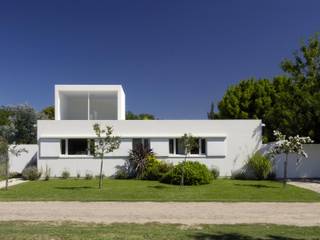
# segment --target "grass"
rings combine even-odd
[[[74,240],[100,240],[104,239],[113,240],[117,239],[138,240],[168,240],[172,239],[179,240],[233,240],[237,239],[242,240],[293,240],[302,239],[311,240],[320,239],[320,227],[299,227],[276,225],[203,225],[189,227],[180,225],[150,224],[141,225],[137,224],[113,224],[109,225],[95,224],[88,224],[64,222],[57,223],[51,222],[44,223],[30,222],[0,222],[0,239],[31,240],[35,239]]]
[[[313,202],[320,201],[320,194],[307,190],[289,185],[285,188],[282,187],[282,183],[274,181],[224,180],[217,180],[208,185],[194,186],[186,186],[182,187],[164,184],[154,181],[130,180],[116,180],[108,179],[104,180],[104,189],[98,190],[98,179],[89,180],[81,179],[69,179],[65,180],[59,179],[51,179],[48,181],[33,181],[10,187],[8,191],[0,190],[0,201],[181,201],[185,202],[192,201],[214,201],[241,202],[245,201],[254,202]]]

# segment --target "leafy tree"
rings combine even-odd
[[[54,120],[55,118],[55,110],[54,106],[49,106],[45,108],[39,113],[42,114],[44,117],[45,118],[49,120]]]
[[[100,167],[99,188],[102,189],[103,177],[103,160],[105,155],[112,152],[120,147],[120,138],[117,136],[112,136],[113,131],[112,127],[108,126],[104,129],[100,127],[101,126],[97,123],[93,125],[93,129],[97,137],[97,141],[94,145],[94,153],[95,157],[99,157],[101,161]]]
[[[185,156],[184,161],[182,165],[182,172],[180,185],[183,186],[184,184],[184,178],[185,170],[184,166],[187,161],[187,157],[191,154],[191,152],[194,148],[198,147],[198,142],[197,144],[196,138],[194,138],[191,134],[187,134],[185,133],[180,139],[182,142],[184,148]]]
[[[135,114],[130,111],[127,111],[126,114],[126,120],[153,120],[155,119],[154,115],[145,113],[139,114]]]
[[[36,143],[36,124],[38,115],[36,111],[29,105],[24,104],[22,105],[12,106],[6,107],[2,107],[2,110],[7,112],[8,117],[4,124],[0,126],[0,136],[4,137],[8,142],[9,144],[13,143],[20,144],[32,144]],[[10,136],[5,134],[10,133]]]
[[[285,154],[284,169],[283,180],[283,184],[285,187],[287,180],[287,174],[288,156],[291,152],[299,156],[302,156],[306,158],[308,157],[307,153],[305,152],[303,148],[303,144],[307,144],[313,142],[310,137],[301,137],[298,135],[293,137],[291,136],[287,137],[279,131],[274,131],[274,134],[277,141],[274,146],[270,149],[269,154],[273,157],[280,154]],[[299,158],[296,160],[300,160]]]

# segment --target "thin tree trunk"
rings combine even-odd
[[[286,154],[286,157],[284,163],[284,167],[283,182],[283,187],[286,187],[287,179],[287,170],[288,158],[288,154]]]
[[[102,189],[103,185],[102,187],[103,183],[103,177],[102,173],[103,169],[103,158],[101,158],[100,172],[99,183],[99,189]]]
[[[6,176],[5,189],[6,190],[8,190],[9,172],[9,160],[8,153],[4,153],[5,159],[5,169],[6,173],[5,171]]]
[[[184,166],[186,162],[187,156],[186,154],[182,167],[182,172],[180,186],[184,186],[184,178],[185,166]]]

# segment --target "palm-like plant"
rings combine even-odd
[[[129,151],[129,156],[128,160],[129,164],[129,170],[128,168],[129,173],[129,177],[141,177],[146,168],[148,164],[148,157],[152,155],[154,155],[153,150],[147,147],[143,146],[143,144],[138,144],[135,148]]]

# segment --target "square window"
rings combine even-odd
[[[86,139],[68,139],[68,155],[87,155],[88,153],[88,140]]]

